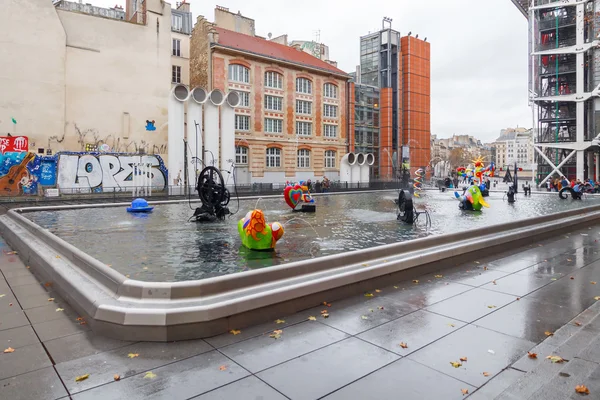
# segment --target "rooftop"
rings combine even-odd
[[[251,36],[218,27],[214,27],[219,35],[219,37],[217,45],[228,48],[251,53],[281,61],[288,62],[339,75],[343,75],[349,77],[347,73],[326,62],[319,59],[303,51],[287,46],[254,36]]]

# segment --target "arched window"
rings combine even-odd
[[[297,164],[298,168],[310,168],[310,150],[304,149],[300,149],[302,150],[298,150],[298,159]]]
[[[297,78],[296,81],[296,92],[301,93],[308,94],[312,94],[312,83],[309,79],[305,78]]]
[[[231,81],[241,82],[246,83],[250,83],[249,74],[249,69],[243,65],[235,64],[230,64],[228,68],[228,79]]]
[[[248,163],[248,147],[242,146],[236,146],[236,158],[235,163],[238,165],[247,165]]]
[[[336,152],[332,150],[326,150],[324,155],[325,159],[324,158],[325,164],[325,168],[335,168],[336,166]]]
[[[324,97],[328,98],[337,99],[338,95],[337,90],[337,86],[333,84],[329,83],[325,83],[324,86]]]
[[[283,87],[283,75],[273,71],[269,71],[265,72],[265,87],[271,88],[282,89]]]
[[[276,168],[281,167],[281,149],[275,147],[271,147],[266,149],[266,167],[269,168]]]

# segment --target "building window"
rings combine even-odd
[[[173,39],[172,42],[172,55],[174,56],[181,57],[181,41],[178,39]]]
[[[249,131],[250,123],[250,116],[246,115],[235,115],[235,130],[242,131]]]
[[[239,107],[250,107],[250,93],[248,92],[237,91],[240,96],[240,102]]]
[[[266,95],[265,98],[265,109],[267,110],[278,111],[282,111],[283,108],[282,105],[283,98],[281,97]]]
[[[312,114],[312,102],[308,101],[300,100],[296,100],[296,113],[301,114],[308,114],[308,115]]]
[[[335,168],[336,166],[336,152],[332,150],[326,150],[325,153],[325,168]]]
[[[324,127],[324,137],[328,137],[333,138],[337,137],[337,127],[339,126],[335,125],[325,124]]]
[[[310,168],[310,150],[302,149],[298,151],[298,159],[297,164],[298,168]]]
[[[172,14],[172,29],[176,31],[182,31],[182,16],[180,15],[176,15]]]
[[[172,66],[172,82],[175,83],[181,83],[181,66]]]
[[[312,133],[312,124],[311,122],[297,121],[296,124],[296,131],[297,135],[306,136],[310,136]]]
[[[266,153],[266,167],[271,168],[277,168],[281,166],[281,151],[279,148],[271,147],[272,148],[267,148]]]
[[[324,107],[324,116],[326,117],[333,118],[337,118],[337,109],[338,107],[334,105],[325,104]]]
[[[279,119],[265,118],[265,132],[270,133],[282,133],[282,124],[283,120]]]
[[[248,147],[242,146],[236,146],[236,158],[235,163],[239,165],[247,165],[248,163]]]
[[[312,83],[309,79],[303,78],[297,78],[296,81],[296,92],[300,93],[311,94],[312,94]]]
[[[330,83],[326,83],[324,86],[324,95],[326,98],[330,98],[337,99],[338,95],[337,94],[337,86],[334,85]]]
[[[228,79],[231,81],[241,82],[246,83],[250,83],[249,76],[249,69],[242,65],[236,64],[230,64],[228,68]]]
[[[280,74],[276,72],[271,71],[267,71],[266,73],[265,71],[265,87],[271,88],[282,89],[283,87],[283,75]]]

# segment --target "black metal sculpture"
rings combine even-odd
[[[194,216],[197,222],[211,222],[220,219],[224,219],[230,212],[227,206],[230,200],[230,193],[225,187],[223,178],[221,172],[216,167],[208,166],[203,169],[200,174],[197,181],[196,188],[203,206],[196,208]]]
[[[559,197],[564,200],[569,198],[569,193],[573,200],[581,200],[582,198],[583,193],[580,188],[580,190],[575,190],[569,186],[567,186],[562,188],[559,192]]]
[[[398,199],[394,200],[398,207],[397,221],[398,220],[411,225],[417,222],[418,219],[421,214],[426,214],[426,224],[431,226],[431,220],[429,214],[426,210],[424,211],[417,211],[413,205],[413,201],[410,194],[407,195],[405,191],[401,189],[399,192]]]

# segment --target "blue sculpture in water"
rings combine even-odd
[[[134,213],[151,213],[154,207],[149,206],[147,201],[146,200],[141,198],[136,198],[138,199],[133,200],[130,207],[127,208],[127,212]]]

